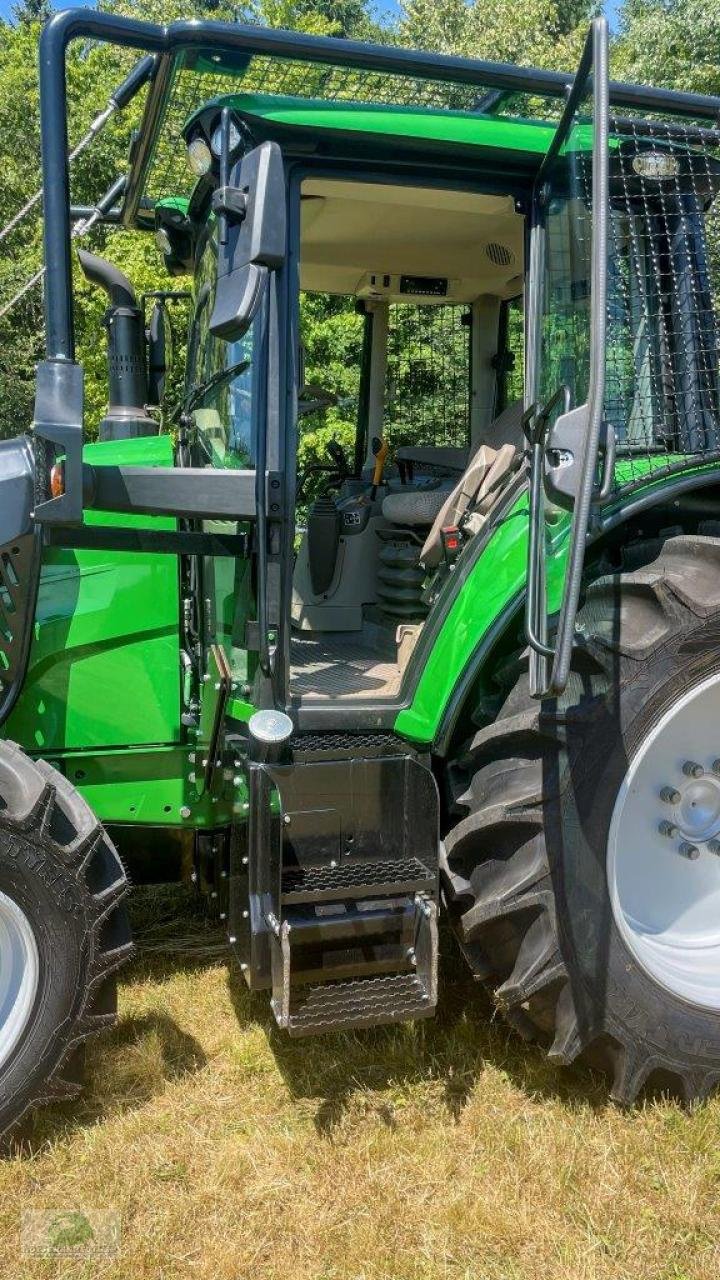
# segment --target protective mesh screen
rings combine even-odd
[[[618,484],[632,485],[657,471],[685,465],[688,455],[710,456],[720,449],[720,403],[718,306],[720,302],[720,203],[716,198],[720,185],[720,136],[676,124],[624,122],[621,145],[610,156],[611,219],[609,228],[608,331],[606,359],[606,415],[616,432],[620,462]]]
[[[686,466],[689,456],[699,461],[720,451],[720,200],[720,134],[672,122],[623,121],[611,143],[607,327],[605,359],[605,415],[615,432],[619,460],[615,488],[632,487],[659,473]],[[567,150],[560,156],[551,182],[546,224],[545,298],[541,322],[539,399],[546,403],[561,385],[567,387],[571,405],[581,404],[588,396],[590,315],[591,311],[592,176],[589,150],[571,156]]]
[[[385,421],[388,437],[394,445],[450,446],[465,447],[469,438],[469,328],[465,322],[468,309],[461,305],[418,305],[399,303],[390,306],[388,341],[388,358],[385,403]]]
[[[144,194],[152,200],[170,194],[189,194],[192,186],[182,136],[182,128],[194,111],[215,97],[232,93],[260,93],[336,102],[405,106],[472,112],[491,110],[496,116],[541,116],[546,119],[553,119],[560,110],[560,100],[520,94],[501,93],[473,84],[428,80],[405,75],[299,61],[256,54],[226,70],[212,70],[209,59],[198,60],[193,67],[176,62],[172,84],[152,162],[147,176]]]

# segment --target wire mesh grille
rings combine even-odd
[[[605,418],[615,431],[618,453],[615,487],[624,489],[720,452],[720,350],[718,325],[720,292],[720,135],[675,122],[628,120],[611,142],[607,325],[605,360]],[[592,164],[589,150],[566,147],[551,176],[546,225],[545,293],[540,336],[540,399],[545,402],[562,386],[568,387],[570,404],[580,404],[588,397],[590,314]]]
[[[196,109],[213,98],[231,93],[256,93],[330,102],[412,107],[467,112],[490,110],[497,116],[532,116],[553,119],[561,108],[557,100],[516,93],[501,94],[474,84],[431,80],[393,73],[352,69],[339,65],[325,65],[256,54],[228,71],[207,71],[207,61],[199,62],[193,67],[176,62],[173,79],[144,193],[150,200],[173,194],[189,194],[192,183],[187,167],[182,135],[183,126]]]
[[[608,293],[608,337],[606,361],[606,417],[615,430],[622,457],[618,482],[630,486],[661,470],[684,464],[688,456],[710,456],[720,450],[720,405],[718,305],[720,301],[720,207],[716,197],[720,187],[720,135],[711,147],[705,130],[700,147],[696,130],[658,121],[649,127],[627,122],[621,144],[610,161],[611,199]]]
[[[469,382],[469,329],[465,321],[468,309],[461,305],[416,305],[400,303],[391,305],[388,338],[388,362],[386,388],[386,431],[394,445],[409,445],[466,447],[469,437],[470,391]]]

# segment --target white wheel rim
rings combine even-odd
[[[0,1069],[10,1057],[22,1036],[32,1013],[39,983],[39,955],[34,935],[26,915],[12,899],[0,891]]]
[[[681,696],[650,731],[633,758],[615,804],[609,833],[607,870],[612,909],[618,929],[641,967],[664,988],[692,1004],[720,1011],[720,674],[710,677]]]

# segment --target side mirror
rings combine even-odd
[[[237,341],[246,333],[259,309],[271,272],[283,265],[286,253],[285,175],[282,154],[276,142],[265,142],[242,157],[235,167],[232,176],[234,183],[219,186],[213,194],[213,206],[218,218],[218,267],[214,306],[209,323],[210,333],[226,341]]]
[[[156,301],[152,310],[147,338],[148,382],[147,403],[158,408],[162,404],[165,392],[166,376],[172,365],[172,327],[166,308],[162,301]]]

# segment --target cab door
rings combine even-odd
[[[605,18],[593,21],[573,85],[554,138],[538,173],[532,200],[527,340],[526,429],[530,445],[530,525],[526,628],[531,651],[530,676],[532,695],[539,698],[561,694],[569,677],[588,526],[593,504],[599,500],[612,467],[612,437],[604,422],[609,139],[608,32]]]

